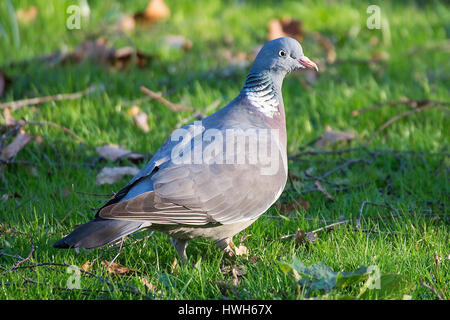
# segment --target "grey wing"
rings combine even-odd
[[[153,185],[153,190],[143,193],[138,196],[104,208],[100,212],[100,217],[129,220],[144,221],[153,224],[177,224],[200,225],[215,222],[226,224],[254,219],[266,211],[278,197],[284,187],[285,177],[276,175],[261,175],[258,165],[243,164],[239,165],[229,164],[211,164],[209,165],[180,165],[170,166],[159,171],[153,175],[147,183]],[[283,170],[279,170],[279,174],[284,175]]]

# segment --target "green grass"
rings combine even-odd
[[[166,235],[155,233],[150,239],[125,247],[117,262],[140,273],[128,276],[109,276],[98,260],[89,271],[111,280],[117,287],[112,292],[103,281],[82,276],[81,288],[107,291],[95,294],[104,298],[139,299],[144,296],[118,290],[126,283],[145,293],[141,278],[145,277],[159,289],[153,296],[163,299],[293,299],[298,296],[294,279],[280,269],[279,261],[291,261],[295,255],[308,265],[323,261],[335,270],[352,271],[363,265],[378,265],[381,271],[401,274],[413,286],[408,294],[414,299],[437,299],[433,293],[419,284],[420,279],[434,286],[446,299],[450,299],[450,261],[449,222],[447,208],[449,191],[448,166],[449,127],[447,110],[433,109],[409,116],[394,123],[368,143],[369,136],[396,114],[409,110],[408,106],[388,107],[352,116],[353,111],[375,103],[405,98],[450,101],[448,45],[450,8],[442,2],[408,1],[377,2],[389,24],[389,30],[370,30],[365,27],[367,2],[361,1],[298,1],[279,3],[275,1],[236,1],[226,4],[219,1],[166,1],[172,11],[171,18],[148,29],[138,29],[126,37],[111,32],[120,12],[134,13],[144,8],[148,1],[90,1],[91,19],[82,23],[81,30],[66,30],[67,6],[77,1],[12,1],[16,10],[36,3],[40,14],[33,24],[19,24],[20,48],[14,45],[8,13],[1,8],[0,19],[11,41],[0,38],[0,65],[48,54],[66,47],[71,49],[90,35],[107,35],[112,46],[119,47],[132,44],[142,51],[157,56],[148,68],[131,67],[124,71],[111,70],[92,64],[48,66],[42,62],[2,68],[13,81],[3,101],[82,90],[94,83],[103,83],[106,90],[76,100],[47,103],[36,107],[25,107],[12,114],[17,119],[54,122],[72,130],[85,141],[83,145],[56,129],[29,126],[26,131],[43,137],[43,143],[31,142],[13,161],[28,161],[34,165],[9,164],[5,167],[0,185],[0,194],[16,194],[20,196],[0,201],[0,251],[12,255],[27,256],[31,248],[30,235],[36,248],[29,263],[54,262],[80,266],[98,256],[101,251],[57,251],[50,245],[78,224],[88,221],[95,213],[90,209],[102,205],[102,199],[73,192],[65,197],[63,189],[94,193],[111,193],[127,183],[127,178],[113,185],[95,186],[95,178],[102,166],[118,164],[97,162],[95,147],[105,143],[118,144],[136,152],[154,153],[179,121],[188,116],[189,112],[174,113],[155,101],[144,101],[138,106],[149,115],[150,133],[146,134],[137,128],[126,113],[133,100],[141,98],[140,85],[166,93],[166,98],[203,110],[219,98],[222,106],[238,93],[246,75],[246,69],[238,69],[224,76],[228,64],[220,52],[229,46],[233,52],[251,52],[254,46],[265,43],[268,19],[287,16],[302,20],[305,30],[319,32],[333,41],[339,59],[370,59],[377,51],[389,56],[387,63],[373,64],[345,63],[327,66],[307,91],[298,81],[306,79],[304,74],[287,77],[282,88],[287,113],[288,153],[296,152],[324,132],[326,126],[357,134],[355,141],[337,148],[366,146],[370,152],[380,152],[376,158],[363,149],[335,156],[306,156],[290,163],[290,170],[304,179],[293,188],[289,183],[282,199],[297,199],[299,191],[311,188],[314,182],[305,178],[304,171],[319,176],[349,159],[368,158],[371,163],[358,163],[329,177],[330,181],[361,187],[333,192],[333,186],[324,184],[336,200],[330,203],[321,192],[310,192],[300,196],[311,204],[310,210],[301,209],[285,218],[273,207],[244,232],[252,236],[241,242],[242,233],[235,237],[235,243],[245,244],[250,250],[249,257],[238,257],[236,263],[247,271],[236,288],[222,292],[220,280],[230,280],[232,275],[220,273],[221,264],[231,264],[212,243],[203,239],[192,241],[188,247],[189,263],[172,271],[171,266],[176,253]],[[34,269],[19,269],[0,276],[0,299],[82,299],[97,298],[77,290],[63,290],[69,275],[63,267],[38,267]],[[319,240],[311,245],[296,245],[293,238],[280,239],[281,235],[295,233],[297,229],[309,231],[324,225],[321,219],[332,220],[358,218],[364,200],[389,204],[404,216],[380,220],[363,220],[360,228],[378,231],[374,233],[354,231],[354,223],[318,234]],[[193,41],[193,48],[185,53],[168,47],[161,42],[166,34],[180,34]],[[324,61],[325,51],[307,36],[302,44],[305,54],[315,61]],[[363,217],[389,216],[390,210],[382,207],[366,206]],[[10,269],[19,260],[3,255],[0,259],[0,274]],[[100,260],[112,260],[118,250],[109,250]],[[232,45],[225,44],[224,37],[234,38]],[[442,214],[437,219],[424,215],[431,213]]]

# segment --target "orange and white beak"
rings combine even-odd
[[[310,69],[314,69],[312,70],[318,71],[318,68],[316,64],[307,57],[306,56],[302,56],[299,60],[299,63],[304,67]]]

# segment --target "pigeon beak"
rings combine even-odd
[[[307,57],[306,56],[302,56],[299,60],[299,63],[304,67],[310,69],[315,69],[313,70],[318,71],[318,68],[316,64]]]

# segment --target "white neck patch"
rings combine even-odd
[[[272,118],[275,114],[279,114],[279,110],[278,108],[279,104],[274,94],[272,93],[264,96],[260,95],[261,94],[257,92],[253,92],[245,92],[246,97],[247,97],[251,104],[267,117]]]
[[[279,102],[277,98],[276,91],[272,82],[271,78],[266,75],[262,74],[249,74],[242,90],[242,92],[247,98],[250,102],[256,108],[267,117],[272,118],[275,114],[279,114]]]

